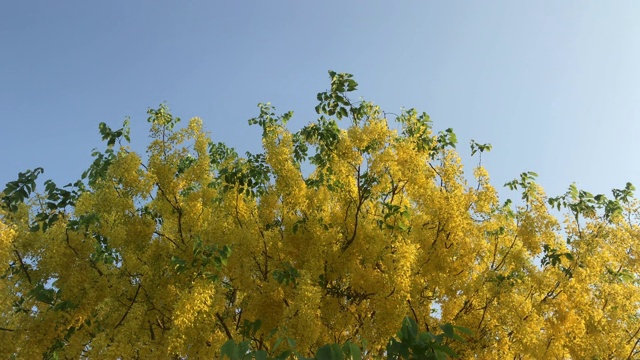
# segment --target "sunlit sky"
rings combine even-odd
[[[355,96],[374,101],[389,113],[399,113],[402,106],[429,113],[437,130],[453,127],[460,142],[458,146],[471,176],[470,139],[494,145],[492,152],[482,158],[497,188],[524,171],[537,171],[540,182],[551,196],[563,193],[571,182],[594,193],[609,193],[610,188],[622,188],[627,181],[640,185],[640,140],[640,1],[165,1],[60,1],[3,1],[0,10],[0,185],[17,178],[17,172],[40,166],[45,168],[44,178],[51,178],[61,185],[76,180],[91,163],[91,149],[103,148],[97,126],[102,120],[117,129],[125,117],[131,116],[133,149],[143,152],[148,141],[146,110],[166,101],[174,114],[184,119],[199,115],[215,141],[223,141],[242,152],[260,150],[260,129],[247,126],[247,119],[258,114],[257,103],[270,101],[281,113],[293,109],[292,131],[315,119],[316,94],[329,86],[328,70],[353,73],[360,86]]]

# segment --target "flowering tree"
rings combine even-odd
[[[473,168],[473,187],[465,180],[452,129],[434,134],[429,116],[407,109],[390,122],[378,107],[367,101],[354,102],[347,96],[358,87],[350,75],[331,72],[331,89],[318,94],[318,120],[293,133],[285,126],[293,113],[277,114],[269,104],[259,104],[260,114],[248,123],[262,127],[263,153],[241,155],[224,144],[212,142],[197,117],[182,128],[164,105],[148,111],[152,138],[146,160],[123,144],[129,141],[128,124],[117,130],[100,123],[100,132],[107,145],[78,182],[64,187],[45,181],[44,193],[33,193],[40,168],[20,174],[0,195],[0,263],[2,267],[0,294],[0,353],[3,358],[221,358],[365,358],[388,357],[439,358],[456,353],[463,358],[568,359],[631,359],[640,357],[640,292],[638,288],[638,204],[631,185],[613,191],[612,199],[572,187],[561,197],[547,198],[530,171],[506,185],[522,194],[521,206],[500,202],[484,167]],[[472,155],[489,151],[490,145],[471,142]],[[568,214],[561,222],[548,212],[554,206]]]

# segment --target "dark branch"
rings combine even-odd
[[[141,287],[141,283],[137,286],[136,292],[132,301],[125,313],[118,323],[115,325],[114,330],[120,326],[123,322],[127,316],[131,309],[134,303],[135,303]]]
[[[224,320],[221,315],[217,312],[216,312],[215,316],[221,324],[228,338],[228,339],[233,340],[233,337],[229,329],[225,323]]]
[[[30,284],[32,284],[32,281],[25,264],[23,261],[22,257],[21,257],[19,252],[16,250],[14,250],[14,252],[18,259],[20,264],[21,269],[22,269],[26,276],[29,283]]]

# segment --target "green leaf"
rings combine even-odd
[[[452,338],[454,334],[454,329],[452,324],[448,323],[439,326],[447,337]]]
[[[349,92],[353,91],[357,89],[358,84],[355,80],[351,79],[350,79],[348,80],[347,81],[347,91]]]
[[[52,310],[57,311],[64,311],[75,308],[76,306],[75,304],[70,301],[66,300],[64,301],[59,302],[54,306],[53,306]]]
[[[349,341],[347,341],[342,347],[345,357],[346,355],[346,359],[353,360],[361,360],[361,349],[357,346]]]
[[[320,348],[316,353],[315,359],[319,360],[344,360],[344,354],[342,350],[338,344],[332,344],[330,345],[326,345]]]
[[[348,117],[348,112],[346,108],[342,107],[341,107],[339,111],[340,116],[339,117],[339,118],[346,117],[344,118]]]
[[[230,339],[223,344],[220,350],[220,354],[223,359],[226,355],[230,360],[239,360],[238,347],[234,341],[234,340]]]
[[[469,335],[473,335],[473,331],[465,327],[459,326],[454,326],[455,329],[459,332]],[[572,255],[568,254],[566,254],[570,256]]]
[[[436,355],[438,355],[438,352],[443,353],[451,357],[458,357],[457,353],[450,348],[450,347],[445,345],[433,344],[432,347],[435,351]],[[446,356],[442,358],[446,360]]]
[[[267,360],[267,352],[264,350],[257,350],[259,351],[255,351],[254,354],[256,360]]]
[[[51,305],[53,305],[55,299],[56,293],[54,289],[49,288],[45,288],[43,284],[37,284],[29,293],[29,295],[34,298],[38,301]]]
[[[272,350],[274,352],[276,351],[283,341],[285,339],[281,338],[278,338],[275,343]]]

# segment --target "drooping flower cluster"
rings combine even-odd
[[[450,344],[464,359],[544,359],[637,358],[640,354],[638,267],[638,207],[631,184],[615,191],[612,199],[571,188],[567,194],[549,200],[529,172],[506,185],[522,191],[520,206],[500,202],[484,167],[474,168],[473,186],[466,181],[452,130],[434,133],[428,116],[409,109],[390,121],[378,107],[368,102],[352,102],[346,95],[357,86],[348,74],[332,74],[331,90],[319,94],[318,120],[293,133],[285,126],[292,113],[277,116],[269,104],[260,104],[260,115],[249,122],[263,128],[263,153],[242,157],[224,144],[211,141],[197,117],[181,128],[165,106],[148,111],[152,137],[146,162],[119,141],[129,138],[127,126],[115,131],[103,124],[99,127],[108,150],[94,153],[95,160],[80,182],[61,188],[47,181],[44,194],[32,195],[36,172],[23,173],[2,192],[0,214],[0,264],[2,268],[0,295],[0,356],[79,358],[218,358],[224,342],[248,340],[252,348],[276,355],[288,347],[307,357],[324,344],[351,342],[364,347],[369,358],[379,356],[406,316],[427,332],[446,322],[471,329],[464,341]],[[549,211],[550,205],[567,210],[563,226]],[[472,143],[473,153],[485,151],[490,146]],[[349,123],[339,128],[340,119]]]

